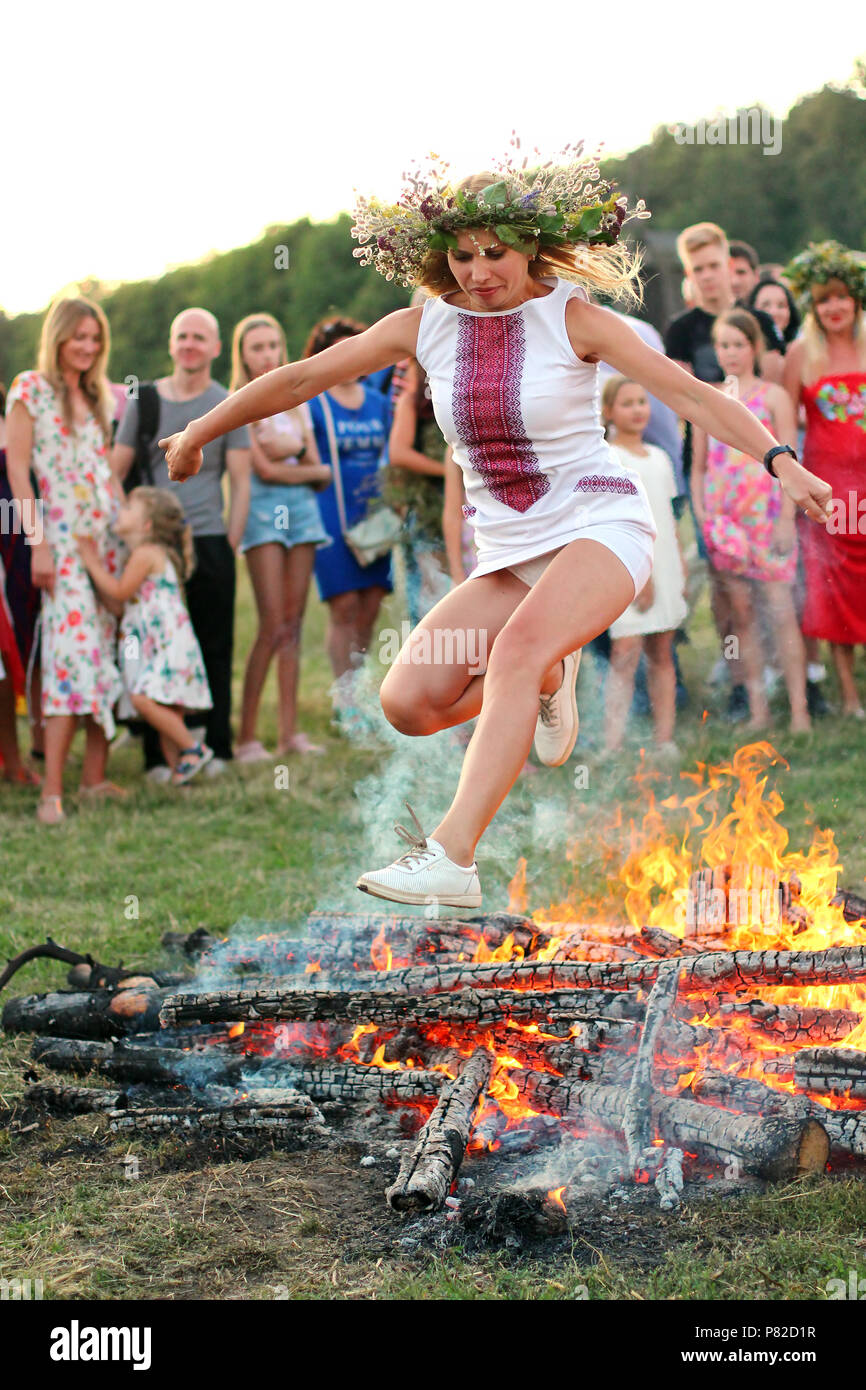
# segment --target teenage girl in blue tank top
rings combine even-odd
[[[457,227],[445,249],[428,256],[416,277],[439,301],[391,313],[365,332],[255,382],[164,442],[171,476],[181,481],[199,468],[202,446],[225,431],[302,402],[335,385],[416,356],[430,378],[437,420],[463,471],[480,563],[466,581],[447,594],[418,626],[430,634],[426,647],[435,654],[435,629],[473,631],[487,650],[486,671],[477,672],[478,642],[466,642],[466,660],[434,664],[395,660],[380,688],[382,708],[392,725],[407,735],[424,736],[478,717],[453,801],[430,835],[399,829],[411,845],[391,866],[361,874],[358,888],[389,901],[479,907],[482,894],[474,858],[477,844],[517,778],[534,740],[543,761],[554,766],[568,758],[578,729],[574,688],[579,650],[622,614],[648,576],[654,526],[642,490],[605,447],[597,408],[596,363],[601,359],[717,439],[759,459],[777,445],[772,435],[742,404],[693,377],[643,342],[626,322],[577,293],[556,274],[611,288],[613,276],[594,270],[605,254],[558,245],[555,252],[500,236],[501,211],[492,212],[481,197],[477,221]],[[830,489],[787,453],[772,460],[783,487],[813,520],[827,521]],[[390,240],[388,223],[376,243],[383,256],[395,256],[423,221],[408,221],[404,242]],[[634,267],[621,275],[624,286],[634,278]]]

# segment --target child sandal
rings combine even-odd
[[[172,778],[172,784],[177,786],[186,784],[200,772],[214,757],[213,750],[204,744],[200,743],[180,752]]]

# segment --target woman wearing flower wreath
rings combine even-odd
[[[391,901],[477,908],[482,896],[474,857],[477,843],[515,782],[533,741],[541,761],[554,767],[567,760],[576,739],[578,718],[574,692],[580,649],[622,613],[649,578],[655,529],[641,484],[607,449],[598,413],[597,362],[602,358],[708,432],[757,457],[774,448],[776,440],[742,405],[688,374],[647,346],[614,314],[587,301],[584,285],[615,297],[627,295],[637,278],[637,264],[617,240],[628,209],[577,150],[531,176],[508,164],[449,189],[437,164],[428,179],[413,174],[397,206],[361,200],[353,233],[363,244],[356,257],[431,293],[424,305],[391,313],[358,337],[252,384],[165,442],[171,475],[180,480],[196,472],[204,442],[249,420],[291,407],[345,378],[368,373],[412,355],[430,380],[436,418],[464,473],[468,511],[474,523],[478,562],[470,577],[440,601],[407,641],[436,652],[435,630],[475,629],[489,656],[484,675],[466,663],[424,665],[397,659],[384,679],[379,697],[388,720],[401,732],[423,736],[479,716],[452,804],[429,837],[398,828],[412,847],[390,866],[361,875],[358,888]],[[829,489],[788,455],[775,460],[784,489],[817,520],[824,520]]]
[[[844,716],[866,719],[854,678],[855,645],[866,641],[866,467],[866,264],[834,240],[810,245],[785,268],[785,275],[805,312],[803,334],[786,353],[784,383],[796,408],[802,400],[807,414],[803,452],[811,470],[829,484],[833,495],[832,512],[827,529],[800,528],[807,589],[801,628],[806,639],[829,639],[841,690]]]

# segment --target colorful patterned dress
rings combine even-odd
[[[130,694],[145,695],[162,705],[177,706],[192,710],[212,709],[212,699],[201,652],[171,559],[166,555],[164,572],[146,578],[136,594],[127,602],[121,623],[120,649],[124,688]],[[127,716],[132,717],[133,710],[130,704]],[[120,711],[126,713],[125,700]]]
[[[807,420],[803,459],[804,466],[833,486],[832,514],[826,528],[805,518],[800,527],[806,576],[806,600],[802,623],[803,635],[846,645],[866,643],[866,372],[832,373],[801,389]]]
[[[761,462],[722,442],[709,437],[704,485],[705,518],[703,534],[713,568],[760,581],[792,581],[796,572],[797,555],[796,544],[788,554],[780,556],[773,548],[774,526],[781,513],[782,491],[779,483],[771,477]],[[773,420],[766,403],[767,383],[759,383],[750,396],[741,402],[773,433]]]
[[[116,620],[98,599],[78,552],[75,534],[92,535],[102,562],[112,574],[118,571],[117,544],[109,529],[119,506],[111,490],[107,449],[97,420],[91,414],[84,425],[69,427],[63,421],[61,405],[51,384],[35,370],[17,375],[8,394],[7,412],[20,400],[33,420],[32,466],[39,487],[44,535],[52,549],[55,566],[54,595],[43,592],[40,622],[42,662],[42,716],[90,715],[110,739],[115,731],[113,708],[122,688],[115,661]]]

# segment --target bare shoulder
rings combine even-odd
[[[790,398],[787,392],[781,385],[771,382],[765,383],[766,401],[770,409],[774,410],[780,407],[784,408],[790,405]]]
[[[641,347],[645,346],[642,339],[622,316],[609,308],[589,302],[573,295],[568,301],[566,307],[566,325],[571,344],[578,356],[585,360],[598,360],[605,357],[605,349],[616,343],[634,344]]]
[[[377,322],[374,328],[382,330],[395,345],[405,347],[407,356],[414,357],[423,309],[423,304],[394,311]]]
[[[591,365],[600,360],[604,354],[599,350],[607,338],[607,331],[611,326],[619,323],[615,315],[608,310],[574,295],[567,301],[565,316],[566,327],[571,345],[577,356]]]
[[[140,573],[142,577],[155,573],[160,574],[164,570],[166,557],[165,552],[161,546],[156,543],[146,543],[136,546],[127,564],[127,570],[133,569],[133,573]]]
[[[786,366],[792,367],[802,368],[805,356],[805,343],[803,339],[797,338],[788,346],[785,355],[785,360]]]

